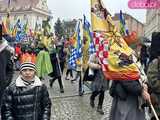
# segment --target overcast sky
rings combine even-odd
[[[71,19],[83,18],[82,17],[84,13],[90,21],[90,0],[48,0],[48,6],[51,11],[52,11],[53,15],[53,21],[55,22],[59,16],[60,19],[70,20]],[[102,0],[105,6],[109,11],[112,15],[113,15],[121,10],[126,13],[130,14],[131,15],[140,21],[144,23],[145,21],[145,10],[137,10],[129,9],[128,6],[128,0]]]

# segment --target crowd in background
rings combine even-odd
[[[61,76],[65,73],[65,80],[71,80],[72,82],[78,79],[82,80],[80,70],[79,68],[74,69],[68,64],[68,60],[70,56],[71,52],[72,46],[71,44],[67,44],[63,41],[59,42],[59,40],[55,39],[52,34],[48,38],[50,39],[50,43],[48,45],[41,42],[37,39],[33,41],[25,41],[16,43],[9,45],[10,41],[4,36],[2,40],[0,40],[0,70],[1,68],[0,77],[0,91],[1,99],[5,89],[11,82],[12,77],[14,73],[14,69],[19,71],[21,68],[21,64],[25,62],[30,61],[36,65],[37,69],[37,75],[42,81],[46,76],[50,76],[52,78],[48,81],[50,82],[50,87],[52,87],[55,80],[57,79],[59,84],[61,94],[64,93],[64,87]],[[150,89],[152,95],[154,95],[154,105],[159,116],[159,103],[160,99],[159,98],[159,94],[160,82],[156,80],[158,79],[159,74],[159,61],[160,51],[157,45],[160,42],[155,42],[159,36],[159,33],[154,33],[153,35],[151,47],[147,47],[146,45],[142,45],[141,48],[139,58],[144,70],[148,77],[147,87],[144,84],[143,89],[136,81],[132,82],[128,81],[117,82],[113,82],[111,88],[110,93],[113,98],[112,108],[111,113],[111,120],[124,120],[124,117],[129,120],[131,115],[134,120],[138,119],[140,120],[144,118],[144,114],[136,108],[134,107],[138,105],[137,100],[141,93],[145,100],[149,99],[145,96],[149,95],[144,91]],[[90,99],[90,104],[93,109],[95,105],[94,100],[97,95],[99,95],[99,101],[97,110],[100,114],[104,114],[102,107],[104,99],[104,95],[105,91],[109,89],[109,83],[105,83],[106,81],[102,73],[101,68],[95,55],[91,55],[89,61],[88,60],[89,67],[95,70],[94,83],[93,81],[91,85],[92,93]],[[125,107],[126,104],[127,109],[133,108],[128,114],[125,110],[124,112],[126,114],[120,119],[119,111],[117,111],[117,107],[121,108]],[[73,70],[77,72],[76,78],[73,78]],[[66,67],[66,73],[63,72]],[[82,67],[80,63],[78,67]],[[151,118],[153,120],[156,118]],[[81,89],[81,86],[78,87]],[[70,77],[68,76],[70,73]],[[121,110],[121,112],[125,109]],[[119,103],[119,105],[116,104]],[[78,60],[77,63],[78,65]]]

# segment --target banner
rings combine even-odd
[[[88,66],[88,62],[90,54],[91,54],[95,53],[95,49],[93,41],[93,33],[92,33],[90,28],[91,26],[88,20],[87,21],[85,14],[84,16],[83,31],[83,45],[82,50],[83,54],[82,52],[83,58],[83,68],[86,70]]]
[[[134,51],[130,48],[124,40],[120,33],[118,32],[114,24],[112,19],[107,10],[107,9],[104,8],[102,3],[101,0],[91,0],[91,16],[92,28],[94,32],[94,42],[96,50],[96,54],[99,59],[100,65],[101,63],[103,73],[107,80],[138,80],[140,77],[140,72],[135,61],[135,56],[132,55]]]
[[[107,20],[106,19],[107,15],[109,14],[106,9],[102,6],[102,4],[100,0],[91,0],[91,16],[92,30],[95,31],[101,31],[105,32],[109,31],[109,24]]]
[[[140,76],[139,70],[136,64],[133,60],[133,55],[132,57],[133,51],[129,46],[128,48],[128,46],[121,36],[117,32],[117,37],[116,39],[112,32],[108,33],[94,33],[94,39],[96,50],[96,54],[99,59],[102,66],[102,69],[105,76],[107,80],[137,80],[141,77]]]
[[[82,57],[82,45],[83,33],[83,29],[82,20],[79,20],[77,25],[76,28],[74,35],[74,37],[71,42],[72,44],[73,49],[71,51],[71,55],[68,62],[73,68],[76,68],[76,64],[77,66],[76,62],[78,59]]]

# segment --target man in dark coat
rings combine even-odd
[[[53,69],[53,72],[49,74],[52,78],[50,81],[50,86],[51,88],[53,84],[56,79],[58,79],[58,81],[60,88],[60,92],[63,93],[64,93],[63,85],[61,77],[61,72],[62,72],[59,61],[57,55],[56,51],[54,51],[50,53],[50,56]]]
[[[0,39],[0,104],[1,106],[1,101],[2,95],[7,85],[8,86],[10,84],[13,74],[13,62],[11,58],[12,54],[14,51],[14,49],[8,45],[7,41],[2,37],[2,39]]]

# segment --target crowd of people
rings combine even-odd
[[[65,92],[64,87],[62,80],[62,75],[65,74],[65,80],[71,80],[72,84],[75,80],[79,81],[79,96],[83,95],[82,84],[83,79],[81,73],[81,68],[82,64],[77,59],[77,67],[75,70],[68,62],[69,57],[72,46],[69,44],[65,44],[65,42],[60,42],[52,37],[54,36],[50,34],[50,44],[46,45],[37,41],[32,42],[28,41],[23,43],[15,43],[12,48],[8,43],[7,39],[3,36],[0,40],[0,97],[1,119],[4,120],[49,120],[51,115],[51,100],[47,88],[43,83],[45,76],[50,76],[49,83],[51,89],[55,80],[58,80],[59,85],[61,94]],[[110,115],[110,120],[145,120],[145,113],[144,108],[152,103],[156,110],[158,116],[160,116],[160,87],[159,68],[160,50],[156,47],[159,42],[153,42],[160,38],[160,33],[154,33],[152,38],[153,44],[152,42],[150,52],[147,52],[147,48],[143,45],[141,50],[140,59],[141,64],[144,65],[144,70],[149,80],[142,81],[138,80],[133,81],[119,80],[112,80],[111,84],[105,77],[103,74],[101,64],[98,59],[95,53],[90,56],[88,62],[88,67],[90,72],[92,71],[91,93],[90,100],[90,105],[93,109],[95,106],[95,100],[96,96],[99,96],[99,99],[97,107],[97,112],[102,115],[104,114],[103,107],[103,103],[106,89],[107,91],[108,89],[110,94],[113,98],[112,105]],[[19,75],[17,79],[12,81],[14,70],[19,71]],[[141,106],[139,99],[141,97],[145,102]],[[73,70],[77,72],[75,79],[73,74]],[[156,120],[153,114],[151,120]],[[64,73],[65,66],[67,71]]]

